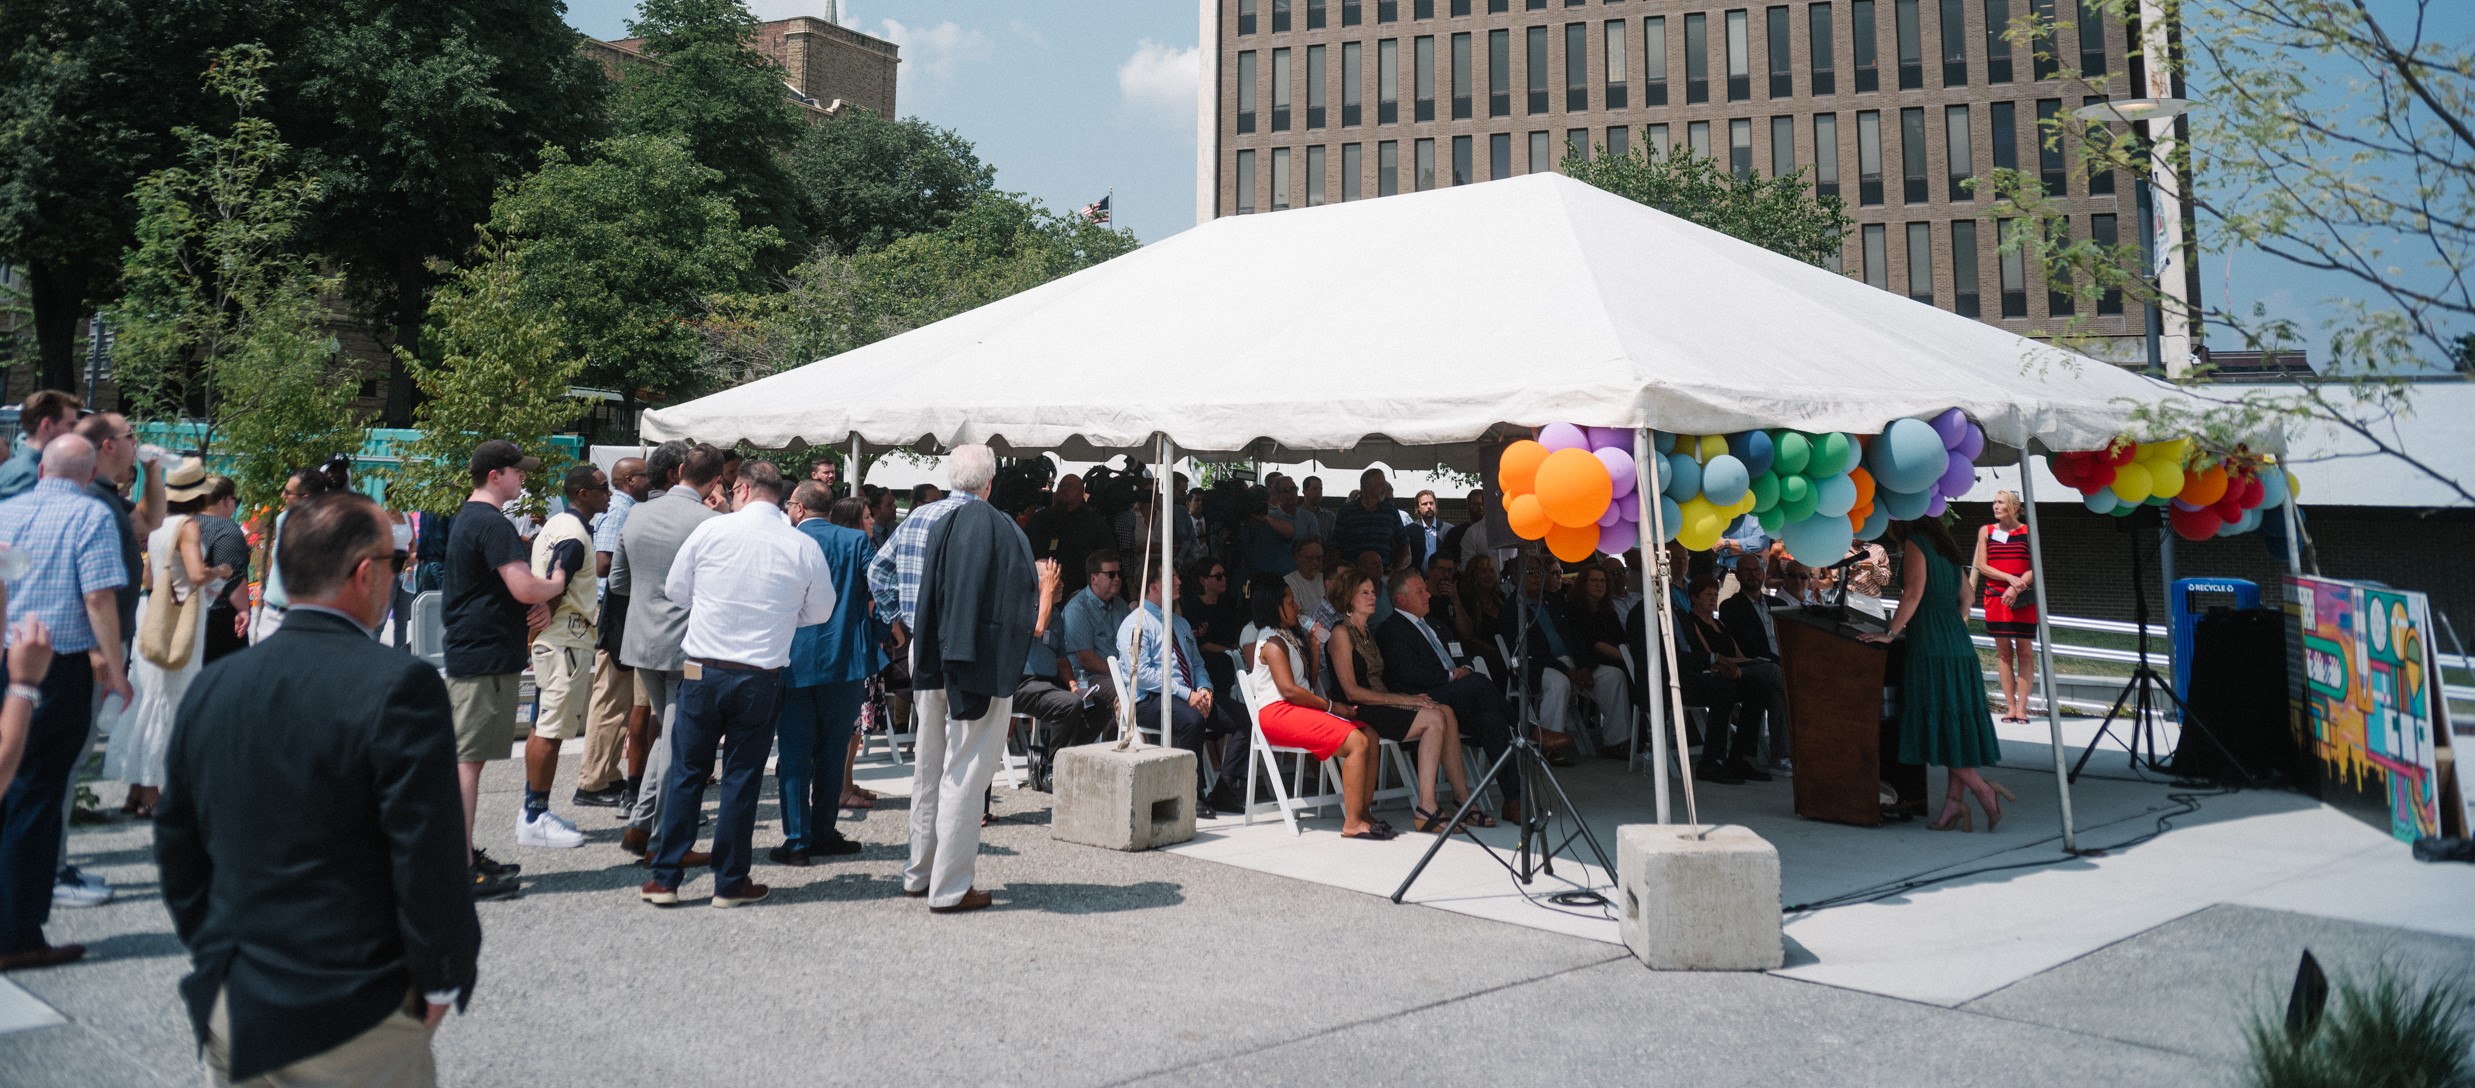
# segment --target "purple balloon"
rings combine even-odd
[[[1939,414],[1929,422],[1941,438],[1946,449],[1957,448],[1966,432],[1968,421],[1963,412],[1956,408],[1951,408]]]
[[[1945,496],[1936,493],[1931,499],[1927,507],[1926,517],[1940,518],[1947,509],[1948,501]]]
[[[1586,435],[1580,427],[1567,423],[1553,423],[1541,429],[1537,440],[1551,452],[1567,449],[1581,449],[1587,451],[1589,447]]]
[[[1622,496],[1614,501],[1613,506],[1621,511],[1622,520],[1632,522],[1642,521],[1640,493],[1636,492]]]
[[[1612,526],[1622,520],[1622,507],[1612,501],[1597,520],[1597,524],[1602,527]]]
[[[1967,429],[1960,442],[1953,450],[1962,457],[1973,462],[1984,452],[1985,436],[1982,428],[1972,422],[1967,425]]]
[[[1946,469],[1938,481],[1938,490],[1941,495],[1955,498],[1965,495],[1973,486],[1973,466],[1968,459],[1954,454],[1948,460]]]
[[[1585,428],[1586,438],[1592,450],[1623,450],[1629,455],[1632,448],[1633,435],[1630,431],[1618,428],[1596,427]]]
[[[1607,448],[1601,448],[1594,451],[1594,456],[1605,466],[1612,483],[1612,496],[1622,496],[1633,492],[1637,478],[1636,465],[1630,452]]]
[[[1632,522],[1620,521],[1614,524],[1601,527],[1597,551],[1609,555],[1620,555],[1635,546],[1639,539],[1638,527]]]
[[[2198,505],[2188,503],[2178,497],[2170,500],[2170,504],[2173,508],[2186,511],[2190,511],[2200,509]]]

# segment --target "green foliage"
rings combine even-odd
[[[2466,996],[2449,984],[2415,986],[2387,967],[2376,972],[2371,984],[2343,983],[2326,1017],[2299,1032],[2290,1029],[2281,1011],[2255,1013],[2247,1032],[2250,1050],[2246,1081],[2255,1088],[2467,1088],[2475,1083],[2475,1069],[2468,1064],[2475,1037],[2465,1017]]]
[[[1622,156],[1601,150],[1596,158],[1584,158],[1584,149],[1568,147],[1561,169],[1571,177],[1718,231],[1811,264],[1835,268],[1842,258],[1845,240],[1855,225],[1837,196],[1817,196],[1803,169],[1782,177],[1737,176],[1712,158],[1696,155],[1683,145],[1662,149],[1648,145],[1646,130],[1642,146]]]
[[[524,500],[538,510],[541,496],[551,492],[567,467],[565,451],[544,440],[580,419],[589,406],[568,393],[585,362],[560,339],[558,311],[533,304],[527,297],[525,256],[503,241],[485,234],[474,261],[451,273],[433,298],[425,342],[438,353],[433,360],[405,359],[424,398],[415,417],[422,436],[407,448],[403,465],[390,481],[390,498],[404,508],[444,512],[456,509],[472,489],[467,469],[472,448],[486,439],[507,439],[543,461]]]
[[[342,369],[317,296],[334,286],[295,245],[299,225],[321,194],[315,178],[282,172],[289,152],[274,124],[255,112],[264,100],[268,52],[260,46],[240,46],[220,53],[205,75],[206,86],[230,104],[234,117],[225,135],[182,126],[183,164],[149,173],[136,187],[137,245],[126,257],[117,374],[123,397],[139,416],[167,420],[192,414],[201,421],[202,453],[220,446],[235,457],[244,495],[272,495],[286,473],[362,444],[350,401],[356,385]]]
[[[728,199],[742,222],[773,232],[774,238],[756,254],[769,271],[779,269],[804,249],[800,188],[791,175],[786,156],[800,142],[805,126],[798,108],[789,97],[780,66],[751,47],[758,22],[741,0],[643,0],[628,30],[644,41],[644,53],[660,63],[631,67],[623,73],[614,105],[618,133],[671,137],[683,141],[695,162],[718,173],[713,187]]]
[[[818,242],[846,255],[887,245],[902,236],[942,229],[994,189],[995,168],[980,161],[970,143],[952,131],[913,118],[897,121],[854,107],[830,123],[810,127],[792,159]]]
[[[707,383],[698,361],[703,343],[693,322],[703,314],[709,295],[752,290],[760,284],[754,255],[780,242],[770,227],[743,228],[730,201],[715,192],[719,172],[697,163],[682,140],[634,134],[592,144],[589,158],[579,162],[555,147],[544,149],[541,167],[498,200],[489,228],[523,253],[522,296],[529,307],[559,316],[558,337],[586,360],[581,383],[617,391],[629,405],[696,393]]]

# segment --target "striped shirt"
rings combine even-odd
[[[929,533],[934,523],[967,501],[974,501],[977,497],[957,491],[944,498],[915,509],[903,518],[868,566],[870,592],[881,618],[911,627],[919,595]]]
[[[27,552],[34,562],[28,573],[10,587],[10,618],[33,616],[49,627],[55,652],[70,653],[94,649],[98,640],[89,621],[84,599],[86,593],[118,589],[128,583],[119,536],[109,509],[78,484],[58,477],[41,479],[32,489],[0,504],[0,542]],[[134,633],[121,631],[124,640]]]

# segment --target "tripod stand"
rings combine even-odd
[[[2254,783],[2251,775],[2174,691],[2172,685],[2150,665],[2148,623],[2150,616],[2142,575],[2142,527],[2124,525],[2131,551],[2130,577],[2133,594],[2137,661],[2133,673],[2116,697],[2100,727],[2070,771],[2067,782],[2076,782],[2099,745],[2109,734],[2118,716],[2130,705],[2134,714],[2122,737],[2132,766],[2166,774],[2173,773],[2158,749],[2151,715],[2161,717],[2168,702],[2180,712],[2181,729],[2198,732],[2217,752],[2238,781],[2247,786]],[[2139,753],[2144,743],[2149,751],[2145,762]],[[2146,514],[2134,514],[2130,520],[2147,518]]]
[[[1584,841],[1604,872],[1612,874],[1615,868],[1555,776],[1536,737],[1531,708],[1538,685],[1525,679],[1516,711],[1516,727],[1506,749],[1472,787],[1447,827],[1466,836],[1525,886],[1541,874],[1554,877],[1553,857],[1578,839]],[[1526,800],[1512,861],[1461,823],[1476,808],[1488,787],[1508,771],[1521,776]],[[1524,585],[1532,559],[1525,548],[1516,567],[1517,630],[1513,668],[1527,670],[1531,604],[1523,602],[1519,587]],[[1398,905],[1451,835],[1440,834],[1390,898]],[[1573,826],[1560,843],[1551,841],[1551,824],[1561,818]],[[1538,788],[1542,785],[1552,794],[1552,805]]]

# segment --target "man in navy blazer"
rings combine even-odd
[[[1478,743],[1492,763],[1509,746],[1514,720],[1506,701],[1494,685],[1452,656],[1450,640],[1429,626],[1426,620],[1432,598],[1422,574],[1406,568],[1393,572],[1386,582],[1395,608],[1393,614],[1376,627],[1374,634],[1384,662],[1386,686],[1395,692],[1426,695],[1453,709],[1464,737]],[[1496,778],[1505,795],[1504,820],[1521,819],[1519,773]]]

